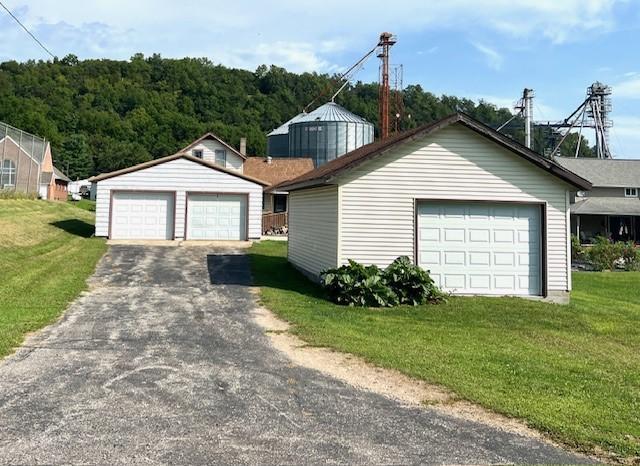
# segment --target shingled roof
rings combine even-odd
[[[640,186],[640,160],[620,159],[573,158],[569,158],[559,157],[555,160],[562,166],[588,180],[596,187],[636,187]]]
[[[459,112],[434,122],[361,147],[290,181],[281,184],[273,188],[289,191],[302,189],[334,183],[335,177],[362,164],[367,161],[382,155],[394,148],[434,133],[453,124],[460,124],[505,148],[517,155],[570,184],[580,189],[591,189],[590,182],[551,160],[547,159],[517,142],[467,115]]]
[[[263,180],[271,185],[275,185],[298,177],[314,169],[314,165],[312,159],[308,158],[302,158],[248,157],[244,163],[243,168],[243,173],[248,176]]]

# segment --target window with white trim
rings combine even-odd
[[[192,151],[192,155],[195,157],[202,159],[203,157],[203,150],[201,149],[193,149]]]
[[[216,164],[222,167],[226,167],[226,150],[222,149],[216,149],[215,152],[215,164]]]
[[[15,163],[11,160],[4,160],[0,169],[0,187],[11,186],[15,186],[16,178],[16,167]]]
[[[638,197],[638,189],[636,188],[625,188],[625,197]]]

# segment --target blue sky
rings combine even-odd
[[[614,89],[612,151],[617,158],[640,158],[640,2],[633,0],[398,0],[394,2],[327,0],[322,2],[297,0],[265,1],[119,0],[4,0],[5,4],[59,57],[72,52],[81,58],[96,57],[127,59],[135,53],[159,53],[166,57],[206,56],[215,62],[253,70],[261,63],[280,65],[294,71],[334,72],[342,70],[375,44],[380,32],[387,30],[397,34],[398,42],[392,51],[392,62],[404,64],[404,83],[420,84],[429,91],[479,99],[510,107],[526,86],[536,90],[535,119],[562,119],[583,100],[587,86],[598,79]],[[46,54],[0,10],[0,60],[46,59]],[[374,58],[359,75],[360,80],[376,80],[378,64]]]

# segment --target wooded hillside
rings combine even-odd
[[[236,147],[241,136],[247,137],[249,155],[264,155],[266,148],[266,133],[298,113],[317,95],[337,87],[336,76],[312,73],[296,74],[274,66],[260,66],[255,72],[227,68],[202,58],[166,59],[156,55],[149,57],[137,55],[128,61],[100,60],[79,60],[72,54],[61,60],[19,63],[11,61],[0,64],[0,120],[50,140],[56,164],[74,179],[112,170],[173,153],[207,131],[212,131]],[[405,88],[404,103],[408,117],[403,124],[405,129],[438,119],[459,109],[495,128],[511,117],[508,109],[498,109],[490,104],[449,96],[436,96],[416,85]],[[344,90],[337,100],[341,105],[377,124],[377,83],[358,83]],[[521,124],[515,124],[508,130],[517,140],[522,140]],[[318,99],[318,106],[327,99]]]

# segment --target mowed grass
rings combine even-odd
[[[325,299],[321,289],[310,282],[287,263],[285,242],[265,241],[254,245],[250,251],[255,282],[261,287],[263,304],[294,325],[293,332],[312,345],[324,346],[355,354],[382,367],[393,368],[411,376],[448,387],[459,396],[500,413],[522,419],[531,426],[572,447],[587,452],[605,452],[620,461],[638,462],[640,455],[640,273],[575,273],[571,305],[565,306],[515,298],[451,298],[447,304],[385,309],[348,308],[335,305]]]
[[[105,240],[93,237],[94,214],[68,203],[33,200],[0,200],[0,359],[12,352],[23,340],[26,333],[39,329],[56,320],[69,303],[85,288],[86,279],[93,271],[97,262],[106,250]]]

